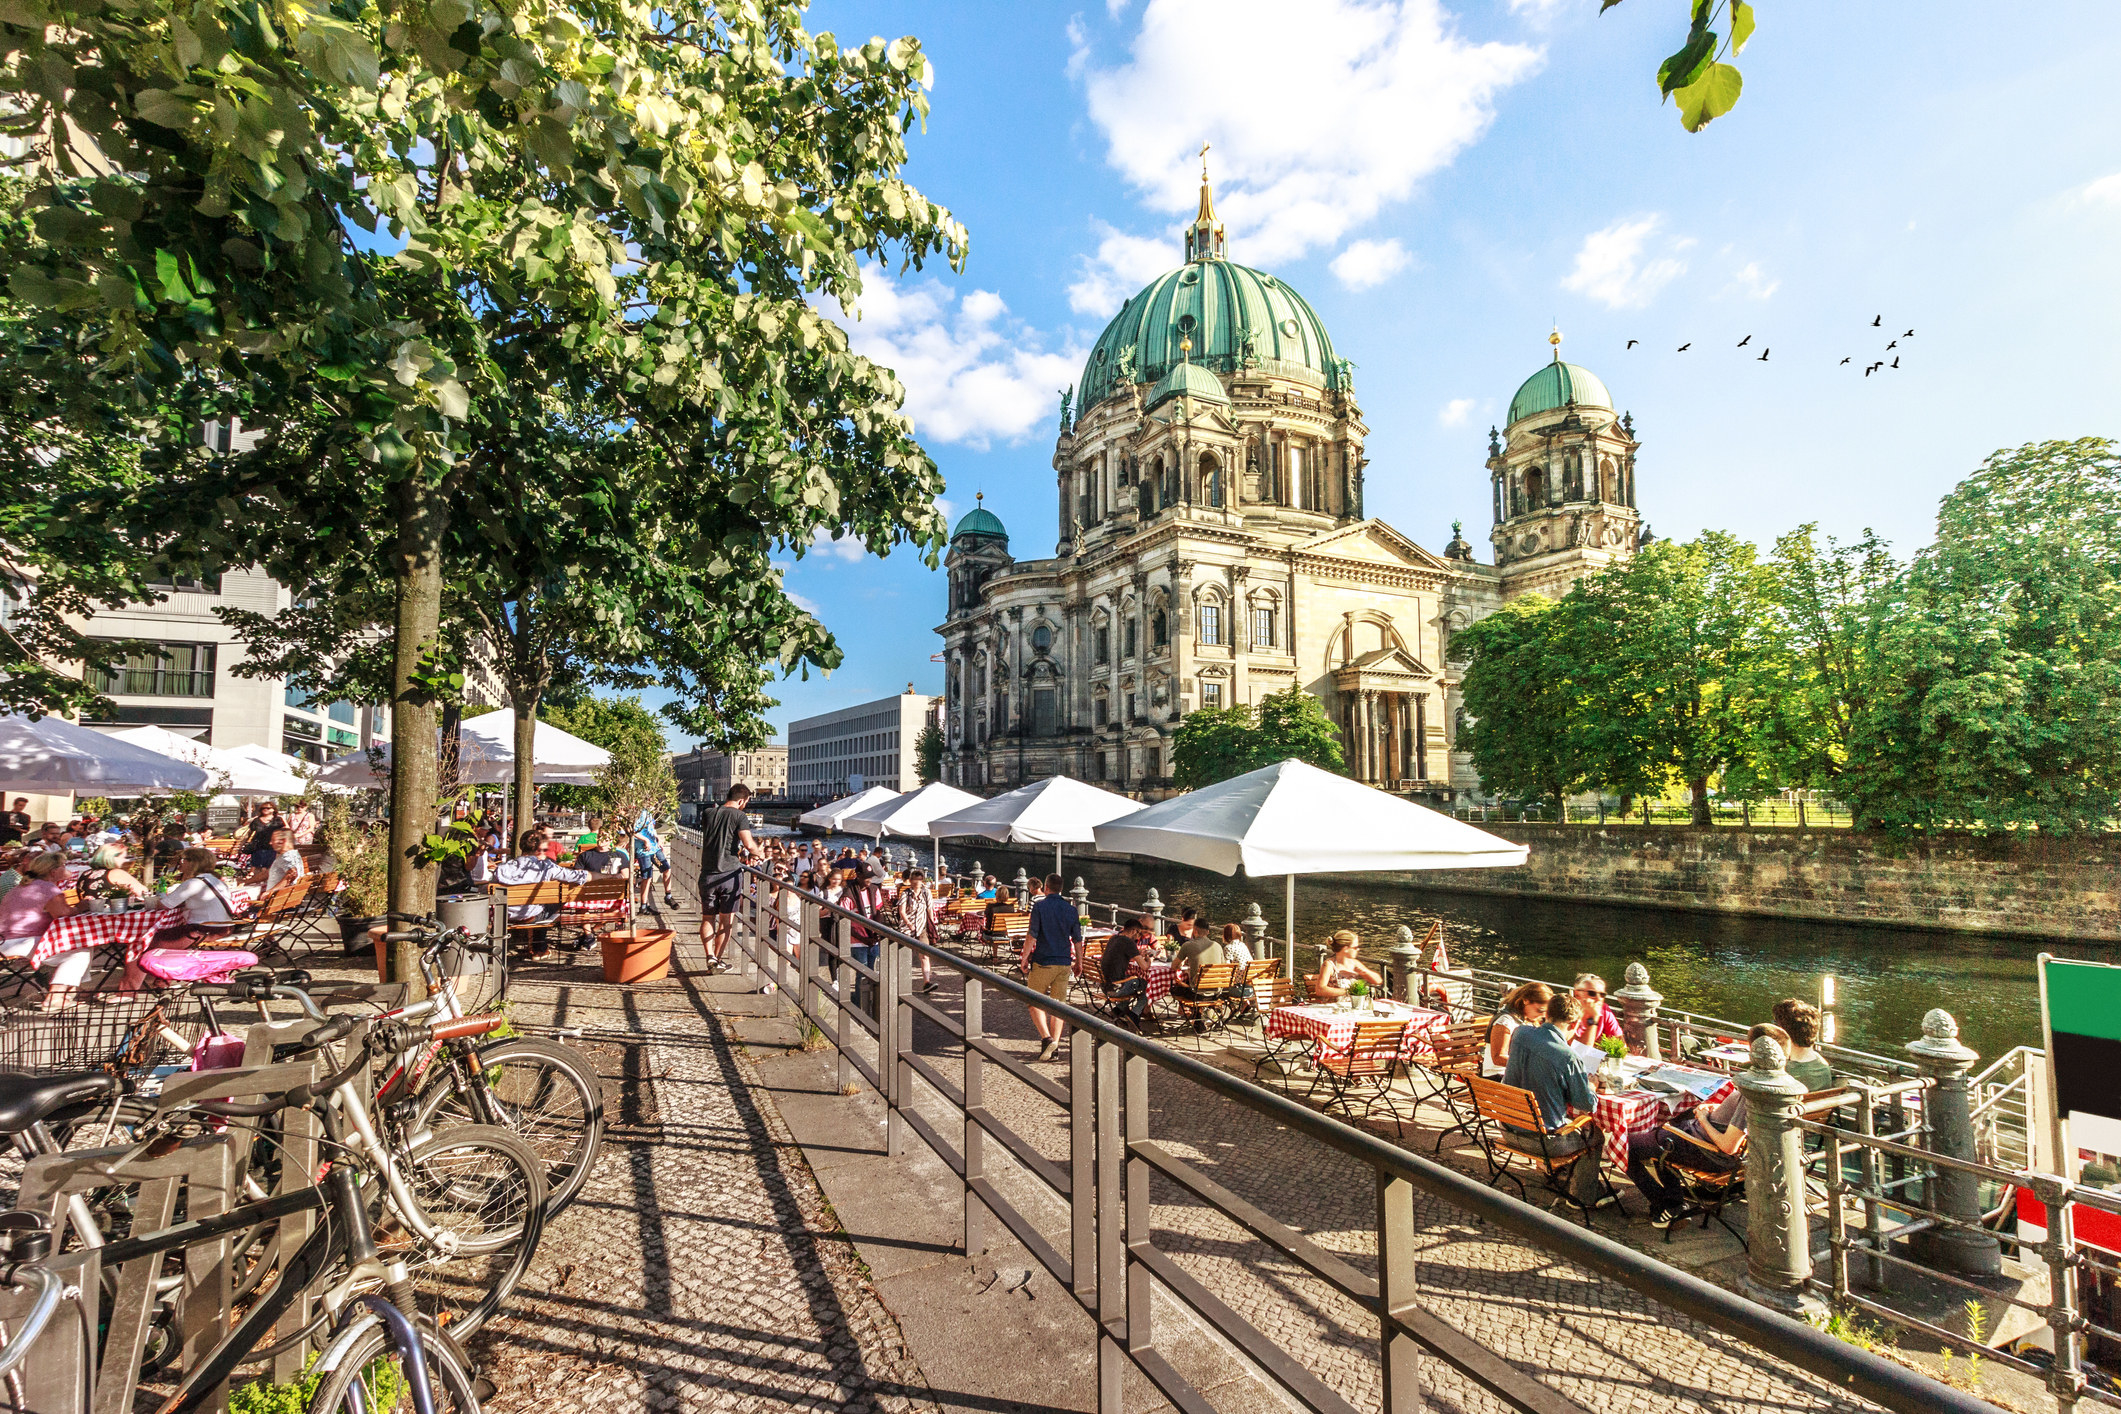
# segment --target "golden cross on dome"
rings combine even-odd
[[[1203,164],[1203,182],[1208,181],[1208,171],[1206,158],[1212,144],[1204,142],[1199,154]]]

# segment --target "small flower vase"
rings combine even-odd
[[[1598,1067],[1598,1076],[1608,1090],[1618,1090],[1624,1082],[1624,1075],[1621,1057],[1608,1055]]]

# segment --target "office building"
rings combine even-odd
[[[933,699],[914,691],[911,683],[901,695],[793,722],[788,731],[788,794],[796,800],[814,802],[835,799],[875,786],[908,791],[919,784],[917,742]]]

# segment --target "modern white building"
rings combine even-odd
[[[797,800],[822,801],[834,799],[874,786],[909,791],[918,784],[917,742],[934,698],[914,692],[911,683],[901,695],[795,721],[788,730],[787,794]]]

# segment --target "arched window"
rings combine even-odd
[[[1219,601],[1207,600],[1198,605],[1199,643],[1203,646],[1220,646],[1223,642],[1223,610]]]
[[[1200,489],[1200,499],[1211,508],[1221,508],[1225,505],[1222,470],[1219,461],[1212,455],[1203,453],[1199,459],[1198,469]]]
[[[1053,638],[1052,628],[1045,624],[1040,624],[1034,628],[1031,637],[1031,641],[1034,651],[1044,653],[1051,649]]]
[[[1545,478],[1540,470],[1533,468],[1525,471],[1525,510],[1538,510],[1544,505],[1544,488]]]
[[[1164,648],[1168,643],[1168,619],[1163,609],[1159,608],[1152,613],[1150,630],[1152,651]]]

